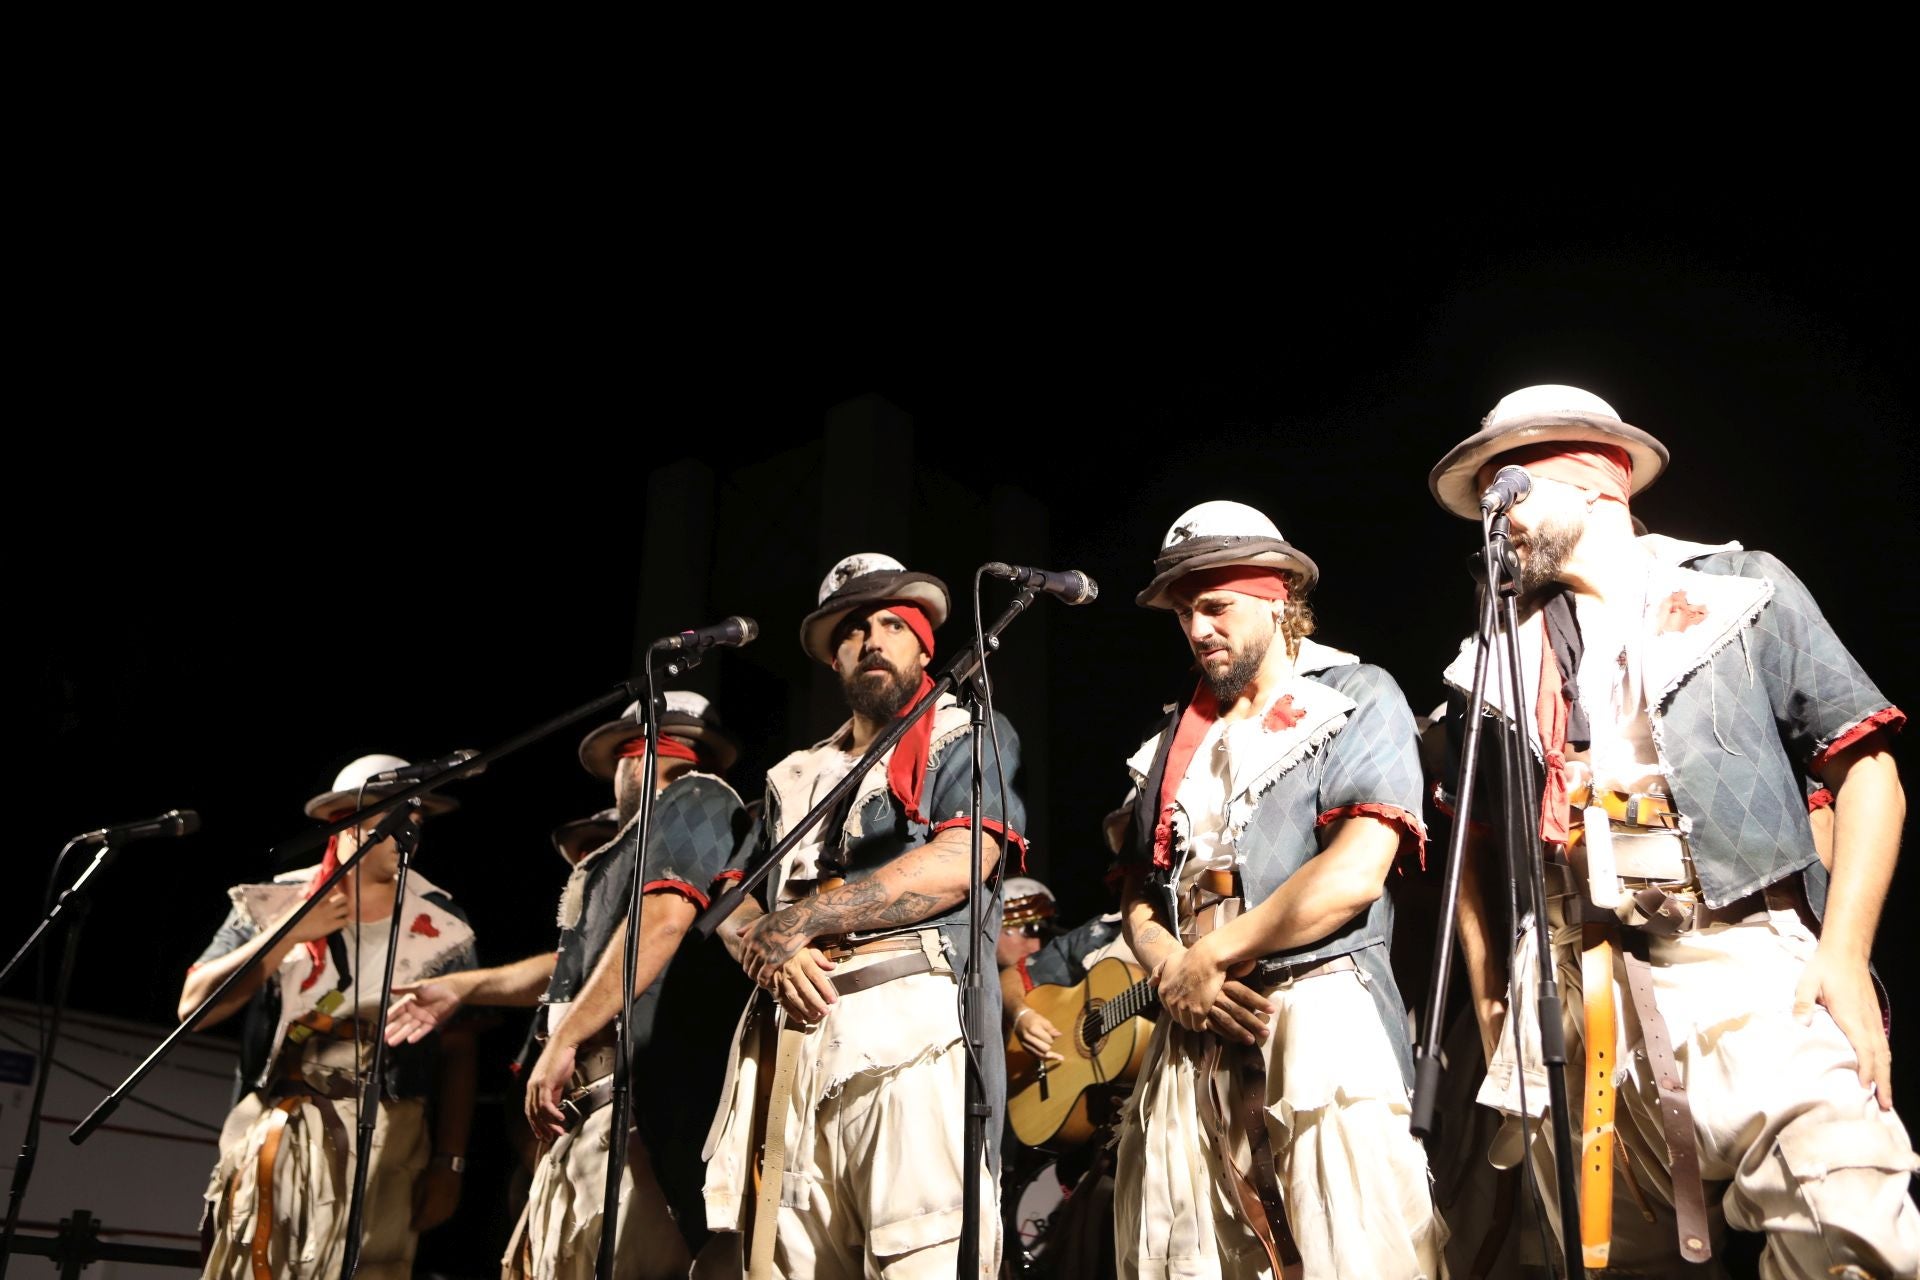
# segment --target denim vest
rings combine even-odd
[[[1715,909],[1802,871],[1815,914],[1823,912],[1826,880],[1813,843],[1807,808],[1808,779],[1836,752],[1883,726],[1893,728],[1904,721],[1847,651],[1804,586],[1778,558],[1731,543],[1711,548],[1653,535],[1640,542],[1656,558],[1649,580],[1649,626],[1641,647],[1647,710],[1661,770],[1683,823],[1706,902]],[[1521,663],[1530,708],[1539,669],[1542,616],[1550,596],[1533,602],[1521,625]],[[1445,678],[1461,694],[1469,690],[1474,646],[1470,638]],[[1508,704],[1504,682],[1490,676],[1487,704],[1496,713]],[[1533,716],[1522,715],[1536,757],[1542,750]],[[1476,817],[1500,812],[1497,805],[1475,805]]]
[[[936,707],[921,811],[928,822],[913,822],[888,788],[887,767],[892,753],[880,757],[856,787],[845,821],[827,838],[842,841],[848,883],[863,879],[907,852],[928,843],[942,828],[968,825],[972,802],[972,737],[969,713],[947,694]],[[1019,738],[1010,722],[996,712],[988,738],[982,745],[982,813],[1002,844],[1002,869],[1019,854],[1005,832],[1021,833],[1025,820],[1024,804],[1012,786],[1019,767]],[[928,928],[937,929],[956,978],[974,949],[991,966],[1002,917],[1002,897],[996,890],[984,900],[979,938],[968,939],[969,906],[965,898],[953,907],[907,926],[849,935],[852,942]],[[847,739],[847,725],[831,737],[778,763],[768,774],[762,841],[771,848],[807,813],[807,757]],[[984,986],[982,1073],[993,1115],[988,1124],[991,1145],[996,1149],[1005,1096],[1004,1046],[1000,1034],[1000,990],[990,971]]]
[[[1292,698],[1293,724],[1277,731],[1250,777],[1236,780],[1227,833],[1239,869],[1245,907],[1258,906],[1320,852],[1319,827],[1348,816],[1370,816],[1395,824],[1415,850],[1424,845],[1422,780],[1413,718],[1401,690],[1385,670],[1308,640],[1302,643],[1294,677],[1276,689],[1276,698]],[[1394,906],[1384,891],[1369,908],[1321,939],[1271,956],[1291,968],[1307,968],[1325,960],[1350,954],[1368,987],[1409,1087],[1413,1073],[1404,1004],[1389,965]],[[1141,796],[1121,861],[1150,866],[1155,809],[1166,767],[1166,753],[1183,709],[1175,706],[1160,734],[1146,743],[1129,763]],[[1176,799],[1172,868],[1148,875],[1172,921],[1178,921],[1177,886],[1186,855],[1186,815]]]
[[[691,771],[675,779],[655,797],[645,869],[645,887],[676,889],[703,906],[710,888],[731,857],[745,823],[745,809],[732,787],[716,776]],[[607,844],[583,857],[570,876],[562,897],[556,963],[542,1004],[547,1006],[567,1004],[577,997],[628,911],[639,832],[638,813]],[[682,967],[676,963],[636,998],[633,1043],[644,1052],[659,1017],[663,989]]]

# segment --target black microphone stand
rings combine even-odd
[[[1471,691],[1467,703],[1454,819],[1450,834],[1425,1028],[1419,1051],[1410,1130],[1423,1140],[1431,1134],[1445,1028],[1445,1003],[1453,957],[1460,880],[1467,847],[1484,719],[1485,691],[1491,653],[1498,648],[1511,704],[1506,710],[1510,720],[1499,735],[1506,814],[1504,828],[1510,902],[1515,901],[1520,875],[1526,873],[1538,956],[1537,1010],[1542,1057],[1547,1075],[1564,1261],[1568,1280],[1584,1280],[1572,1129],[1565,1069],[1567,1054],[1544,883],[1544,849],[1539,837],[1540,788],[1527,742],[1525,697],[1518,643],[1517,566],[1513,559],[1506,515],[1483,514],[1481,607]],[[1516,1008],[1509,1007],[1506,1023],[1515,1037],[1515,1067],[1524,1082]],[[1534,1177],[1531,1151],[1526,1154],[1527,1177]],[[1522,1116],[1523,1133],[1532,1119]]]
[[[6,1275],[23,1202],[37,1159],[38,1137],[47,1086],[52,1070],[71,978],[91,900],[85,892],[89,879],[108,865],[118,853],[122,840],[109,832],[103,839],[94,859],[52,905],[41,923],[0,973],[0,986],[37,946],[63,914],[69,916],[47,1027],[40,1049],[40,1061],[21,1146],[13,1173],[3,1233],[0,1233],[0,1280]],[[54,881],[69,852],[86,837],[78,837],[64,846],[56,859]]]
[[[582,719],[624,704],[636,696],[631,680],[609,692],[447,770],[417,782],[270,850],[266,858],[271,865],[283,865],[300,855],[310,855],[331,836],[439,788],[454,777],[476,773],[495,760],[549,736]],[[69,1132],[69,1141],[77,1145],[85,1141],[189,1031],[242,980],[265,955],[278,945],[358,861],[363,850],[357,850],[353,858],[342,862],[293,913],[288,916],[249,960],[237,968],[162,1040],[136,1068]]]
[[[631,1096],[634,1048],[632,1034],[639,944],[644,906],[645,869],[656,790],[659,731],[654,664],[661,651],[653,650],[647,654],[642,701],[645,745],[636,832],[636,848],[623,950],[621,1013],[616,1018],[613,1086],[603,1200],[602,1232],[594,1270],[597,1280],[616,1280],[616,1254],[620,1191],[626,1160],[627,1134],[632,1122]],[[697,666],[702,658],[698,647],[672,653],[666,668],[670,674],[680,674]]]
[[[380,1100],[384,1092],[385,1036],[411,857],[420,836],[413,819],[420,803],[416,798],[393,810],[356,850],[353,861],[391,836],[399,856],[389,923],[388,942],[372,1044],[372,1056],[361,1088],[356,1125],[356,1161],[344,1241],[341,1276],[350,1280],[356,1272],[362,1245],[362,1232],[371,1153]],[[356,989],[363,980],[364,974],[354,974]]]
[[[1034,601],[1036,589],[1023,585],[995,623],[974,643],[959,652],[934,680],[933,686],[906,715],[894,719],[876,738],[863,756],[738,883],[715,899],[688,931],[708,939],[800,842],[862,782],[870,769],[921,718],[930,714],[941,697],[961,683],[974,681],[984,665],[984,655],[998,650],[1000,633]],[[973,708],[973,810],[969,920],[969,959],[962,978],[962,1029],[968,1052],[968,1064],[963,1156],[963,1217],[958,1274],[971,1277],[979,1272],[979,1171],[984,1158],[985,1121],[990,1112],[978,1063],[985,1042],[979,1023],[984,990],[978,963],[983,846],[979,819],[983,788],[982,729],[985,715],[977,700]]]

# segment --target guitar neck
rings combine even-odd
[[[1129,1019],[1139,1015],[1156,1006],[1158,1001],[1157,994],[1146,979],[1133,984],[1115,998],[1104,1005],[1099,1012],[1099,1036],[1104,1037]]]

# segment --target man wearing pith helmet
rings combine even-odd
[[[1115,1181],[1116,1254],[1125,1277],[1418,1277],[1438,1275],[1444,1232],[1431,1206],[1425,1157],[1409,1133],[1410,1057],[1403,1006],[1388,959],[1393,913],[1383,885],[1396,860],[1422,852],[1421,781],[1412,713],[1388,673],[1316,641],[1307,598],[1319,570],[1256,508],[1216,500],[1189,509],[1169,529],[1139,604],[1174,614],[1201,678],[1127,763],[1137,791],[1121,854],[1127,940],[1156,983],[1163,1010],[1121,1125]]]
[[[389,815],[381,813],[331,837],[321,862],[262,883],[234,886],[228,918],[185,978],[179,1004],[183,1018],[250,959],[257,962],[201,1023],[205,1027],[229,1018],[258,996],[265,1017],[248,1027],[242,1052],[247,1090],[226,1121],[217,1165],[206,1194],[209,1235],[205,1276],[251,1280],[265,1269],[277,1276],[318,1277],[339,1274],[345,1249],[362,1072],[370,1070],[401,855],[398,841],[419,839],[414,829],[362,847]],[[359,1274],[387,1278],[410,1276],[419,1233],[451,1217],[460,1198],[475,1085],[471,1037],[451,1034],[386,1055],[364,1203]],[[474,966],[474,934],[450,896],[410,866],[394,965],[396,983],[408,983]],[[410,783],[373,780],[409,765],[399,757],[376,753],[352,761],[304,807],[307,816],[328,824]],[[272,933],[335,871],[358,854],[353,867],[271,952],[259,954]],[[407,825],[457,808],[457,801],[436,791],[411,802]],[[272,1032],[263,1042],[252,1035],[255,1025]]]
[[[699,1117],[712,1099],[725,1054],[725,1027],[705,1024],[715,996],[713,967],[726,956],[679,945],[691,922],[708,903],[745,827],[743,805],[721,775],[738,753],[705,696],[678,689],[663,695],[648,845],[641,857],[639,822],[646,740],[639,703],[587,734],[577,749],[581,767],[613,789],[615,826],[602,842],[578,858],[560,899],[558,948],[512,964],[464,973],[413,988],[395,1008],[390,1039],[413,1039],[445,1019],[461,1004],[540,1006],[535,1032],[545,1043],[527,1078],[525,1106],[529,1128],[542,1145],[522,1219],[510,1238],[502,1275],[537,1280],[583,1280],[594,1273],[602,1232],[613,1069],[633,876],[643,874],[633,1027],[635,1132],[629,1138],[622,1175],[615,1257],[619,1275],[645,1278],[684,1275],[704,1232],[699,1221]]]
[[[970,714],[945,694],[770,875],[765,904],[748,899],[720,931],[745,971],[761,988],[741,1021],[735,1069],[710,1140],[706,1195],[712,1229],[739,1232],[749,1277],[951,1277],[957,1262],[966,1176],[981,1180],[980,1240],[983,1275],[996,1271],[998,1220],[991,1168],[963,1169],[963,1112],[967,1058],[957,1008],[957,977],[970,953],[990,965],[1001,914],[990,901],[977,938],[968,930],[969,845],[976,822],[983,838],[985,876],[995,878],[1008,845],[1022,845],[1023,805],[1009,789],[1019,764],[1013,727],[996,714],[993,734],[979,745],[984,761],[982,809],[973,812]],[[845,558],[829,572],[800,631],[804,650],[838,674],[851,715],[830,737],[781,761],[768,775],[759,853],[769,850],[845,777],[881,731],[931,692],[936,630],[949,614],[948,590],[940,580],[870,552]],[[991,1162],[1005,1099],[997,985],[988,983],[981,1064],[992,1114],[986,1120]],[[771,1078],[762,1111],[756,1085]]]
[[[1912,1276],[1920,1266],[1920,1217],[1907,1193],[1917,1159],[1889,1096],[1888,1043],[1867,959],[1896,857],[1905,799],[1887,742],[1904,720],[1847,651],[1804,586],[1777,558],[1730,542],[1711,546],[1633,533],[1630,501],[1666,469],[1668,449],[1588,390],[1543,384],[1511,393],[1432,470],[1430,489],[1446,511],[1478,520],[1480,494],[1503,465],[1524,467],[1531,488],[1509,511],[1521,582],[1521,696],[1495,679],[1484,710],[1520,727],[1545,771],[1539,836],[1567,1014],[1569,1097],[1580,1156],[1580,1241],[1587,1265],[1650,1274],[1693,1274],[1718,1251],[1717,1223],[1767,1233],[1764,1276]],[[1521,1112],[1510,1011],[1525,1042],[1526,1111],[1539,1115],[1547,1093],[1537,1053],[1533,932],[1515,941],[1481,839],[1462,874],[1461,939],[1491,1061],[1481,1100],[1515,1117]],[[1823,864],[1808,822],[1809,776],[1836,797],[1831,875]],[[1445,674],[1459,711],[1472,684],[1472,641]],[[1495,785],[1479,784],[1471,813],[1476,827],[1504,813]],[[1551,1212],[1553,1164],[1539,1123],[1528,1127]],[[1522,1159],[1518,1122],[1510,1121],[1493,1153],[1501,1164]]]

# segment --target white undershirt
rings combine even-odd
[[[1588,717],[1591,736],[1590,749],[1572,758],[1586,761],[1596,786],[1626,792],[1667,792],[1647,712],[1641,653],[1647,626],[1644,583],[1639,601],[1611,606],[1575,595],[1574,601],[1583,647],[1576,683],[1579,700]]]
[[[838,839],[839,832],[831,828],[829,821],[823,820],[812,828],[805,839],[788,854],[781,869],[780,888],[776,900],[783,903],[795,901],[811,888],[811,882],[819,877],[819,858],[829,839]],[[859,758],[859,753],[850,753],[828,746],[813,753],[809,763],[813,770],[804,811],[808,812],[840,781],[849,773]],[[794,881],[806,882],[806,890],[788,888]]]

